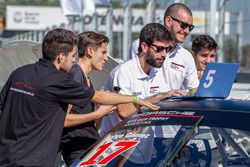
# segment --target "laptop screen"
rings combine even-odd
[[[228,97],[229,94],[236,76],[237,72],[239,68],[239,64],[237,63],[208,63],[204,72],[201,80],[196,93],[195,92],[195,96],[200,97],[213,97],[224,98]]]

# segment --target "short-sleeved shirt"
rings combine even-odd
[[[158,80],[156,81],[160,81],[162,88],[161,92],[168,91],[172,89],[190,89],[198,87],[199,83],[197,72],[194,60],[191,54],[179,44],[177,44],[175,49],[168,54],[166,58],[162,67],[151,69],[157,71]],[[107,88],[112,91],[112,86],[119,86],[122,88],[120,92],[122,94],[127,94],[132,92],[133,94],[143,98],[151,96],[149,89],[143,89],[145,86],[144,85],[148,80],[139,80],[133,75],[137,74],[141,76],[146,75],[142,73],[141,74],[137,72],[143,70],[139,68],[139,62],[135,66],[134,60],[138,59],[137,53],[135,49],[132,49],[131,53],[133,58],[129,61],[124,64],[132,64],[130,65],[125,65],[130,67],[130,69],[125,68],[121,70],[120,69],[123,65],[122,63],[119,68],[115,69],[118,72],[110,72],[116,74],[115,76],[114,74],[109,78]],[[121,120],[116,113],[113,113],[108,116],[104,117],[102,126],[101,135],[103,135],[109,130],[120,122]],[[134,48],[138,48],[139,43],[138,40],[133,42],[131,47]],[[168,136],[171,136],[175,133],[176,130],[170,130],[165,131],[165,134],[172,134]],[[154,91],[153,85],[150,89],[155,93],[160,93],[160,91]],[[142,86],[135,86],[140,85]]]
[[[167,56],[165,60],[162,68],[165,80],[165,83],[169,85],[171,89],[181,89],[183,86],[186,90],[187,89],[197,88],[199,84],[199,81],[195,64],[194,59],[190,52],[183,48],[181,45],[177,44],[177,45],[173,51]]]
[[[138,56],[139,52],[138,48],[139,46],[139,39],[137,39],[133,41],[130,48],[130,52],[128,53],[130,53],[130,57],[131,59]]]
[[[156,94],[170,90],[169,86],[166,84],[164,84],[164,78],[162,72],[163,71],[156,68],[151,68],[149,75],[145,74],[140,65],[138,55],[130,60],[122,64],[117,68],[113,69],[116,70],[113,72],[112,70],[111,74],[113,74],[111,78],[109,78],[108,84],[110,85],[105,86],[111,91],[112,91],[114,86],[116,86],[120,87],[120,91],[119,93],[127,95],[136,95],[140,97],[140,98],[144,98],[149,97]],[[115,111],[102,119],[101,133],[99,134],[103,135],[113,127],[121,121],[121,120]]]
[[[64,128],[62,137],[61,141],[62,147],[62,152],[67,161],[70,160],[78,158],[82,155],[83,151],[86,151],[95,141],[99,139],[99,134],[95,125],[95,121],[90,121],[80,125],[72,127]],[[71,69],[71,71],[70,71],[73,76],[75,81],[79,83],[84,85],[88,85],[87,80],[81,68],[78,64],[74,64]],[[76,114],[85,114],[90,113],[94,111],[94,103],[90,102],[86,106],[82,107],[76,106],[74,105],[72,108],[71,113]],[[79,157],[76,157],[71,153],[79,151]],[[90,83],[90,88],[93,92],[94,90],[93,85]]]
[[[165,79],[165,83],[169,85],[170,89],[188,89],[197,88],[199,84],[199,80],[198,78],[197,71],[193,56],[192,57],[191,53],[184,48],[179,44],[177,44],[174,50],[171,51],[167,56],[165,60],[162,68],[161,68]],[[131,48],[130,57],[136,57],[138,54],[138,50],[134,49],[139,47],[139,41],[138,39],[132,42]]]
[[[89,103],[94,94],[94,91],[85,86],[74,81],[72,75],[62,71],[57,70],[53,63],[45,59],[41,59],[34,64],[27,65],[19,68],[12,73],[2,90],[0,96],[0,109],[2,112],[0,116],[0,166],[54,166],[57,150],[58,150],[66,113],[67,105],[72,104],[83,107],[88,103]]]

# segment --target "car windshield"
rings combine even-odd
[[[250,139],[249,132],[235,129],[199,126],[203,118],[202,116],[194,115],[194,112],[185,112],[180,114],[173,111],[163,111],[159,112],[150,112],[133,116],[122,124],[105,135],[97,144],[92,147],[91,151],[84,156],[78,164],[80,166],[127,166],[131,167],[136,166],[157,166],[161,167],[166,166],[227,166],[233,165],[246,166],[250,166]]]

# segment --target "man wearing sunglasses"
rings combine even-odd
[[[167,54],[172,50],[173,40],[171,35],[164,26],[158,23],[150,23],[143,27],[140,33],[139,40],[139,49],[138,47],[139,55],[124,63],[119,66],[119,68],[112,71],[107,85],[107,89],[111,91],[115,88],[119,87],[119,93],[127,95],[136,95],[141,98],[145,98],[148,102],[156,102],[166,97],[171,96],[175,96],[186,95],[186,93],[180,90],[171,90],[167,84],[162,84],[165,82],[161,68],[163,64]],[[101,127],[101,136],[107,132],[113,127],[125,118],[132,114],[136,111],[136,107],[130,104],[126,105],[121,105],[117,106],[117,112],[114,112],[104,117],[103,116]],[[140,152],[133,152],[134,155],[129,157],[129,162],[138,163],[145,163],[145,161],[150,161],[151,154],[153,149],[149,149],[149,151],[145,151],[145,147],[138,149],[145,153],[145,159],[140,159]],[[148,140],[146,145],[148,146],[147,149],[151,147],[153,142],[151,142]],[[119,164],[120,167],[122,162],[128,162],[126,158],[123,158]],[[146,133],[153,133],[152,128]]]
[[[198,86],[199,82],[196,68],[194,60],[190,52],[189,52],[181,46],[185,39],[190,33],[194,29],[192,13],[190,9],[185,5],[181,3],[174,3],[167,8],[164,15],[164,23],[165,27],[171,34],[174,39],[173,44],[173,48],[169,54],[167,55],[162,68],[165,80],[165,84],[169,85],[169,89],[178,89],[183,88],[187,90],[191,93],[195,91]],[[138,48],[138,45],[136,46],[137,41],[133,41],[131,48]],[[131,57],[135,57],[137,53],[131,50]]]
[[[167,84],[162,84],[165,82],[161,68],[163,64],[167,54],[172,48],[173,43],[173,39],[171,35],[164,26],[158,23],[151,23],[143,27],[140,33],[139,46],[139,55],[124,63],[119,66],[119,68],[112,71],[107,85],[107,89],[111,92],[115,86],[115,88],[120,87],[119,93],[123,94],[132,95],[136,95],[141,98],[145,98],[151,102],[156,102],[168,96],[179,95],[186,95],[186,93],[180,90],[171,90]],[[114,112],[107,116],[103,118],[102,122],[101,131],[101,135],[103,135],[123,119],[135,112],[136,108],[132,105],[120,105],[118,108],[118,113]]]

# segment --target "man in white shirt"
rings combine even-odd
[[[113,91],[114,87],[119,87],[120,89],[119,93],[127,95],[136,95],[141,98],[146,98],[150,102],[156,102],[168,96],[185,95],[187,94],[185,92],[180,90],[170,89],[169,85],[163,83],[165,82],[161,68],[165,59],[167,54],[172,48],[173,39],[170,33],[166,30],[164,26],[158,23],[149,23],[141,30],[140,37],[139,55],[124,63],[120,65],[120,67],[111,73],[107,87],[108,91]],[[136,111],[136,108],[132,105],[120,105],[117,112],[114,112],[107,116],[103,118],[102,122],[101,131],[101,135],[103,135],[122,120]]]
[[[168,85],[170,89],[178,89],[182,88],[187,89],[191,93],[195,91],[199,84],[198,75],[197,77],[197,72],[194,60],[190,52],[183,48],[180,44],[184,42],[185,39],[194,28],[193,23],[193,19],[191,10],[185,5],[181,3],[174,3],[167,8],[164,15],[164,24],[166,28],[171,34],[174,39],[173,45],[174,49],[169,53],[165,60],[162,68],[166,84]],[[134,41],[130,47],[135,48],[139,46],[134,46],[138,43]],[[131,55],[132,58],[137,54],[134,51]]]
[[[119,87],[119,93],[127,95],[136,95],[141,98],[145,98],[148,102],[156,102],[166,97],[171,96],[179,96],[186,95],[185,91],[177,90],[171,90],[167,84],[162,84],[165,82],[161,68],[165,59],[167,54],[172,48],[173,39],[171,35],[164,26],[158,23],[151,23],[143,27],[140,33],[139,48],[138,47],[139,54],[135,57],[128,61],[122,64],[117,68],[112,71],[109,80],[107,87],[108,90],[113,91],[114,89]],[[117,112],[114,112],[102,118],[101,132],[101,136],[108,132],[108,131],[122,120],[136,111],[136,109],[133,105],[129,104],[130,105],[119,105],[117,108]],[[147,134],[151,134],[149,139],[139,142],[144,143],[137,147],[145,147],[144,146],[146,141],[148,148],[152,148],[147,151],[143,148],[138,149],[141,150],[145,150],[142,152],[145,152],[144,157],[147,157],[146,160],[139,156],[141,154],[137,149],[133,152],[133,156],[129,156],[129,161],[139,163],[145,163],[150,162],[151,157],[153,149],[153,143],[154,129],[147,129]]]
[[[141,81],[140,78],[132,78],[133,74],[140,72],[140,68],[138,71],[138,65],[130,68],[130,70],[119,70],[122,65],[120,65],[112,71],[109,79],[107,89],[112,91],[114,86],[122,86],[123,89],[119,92],[123,94],[129,92],[133,94],[140,95],[140,97],[149,97],[150,95],[145,93],[149,91],[157,93],[160,90],[168,91],[174,89],[188,89],[191,95],[195,90],[198,86],[199,82],[196,68],[195,63],[193,57],[190,52],[183,48],[179,43],[183,43],[185,38],[194,28],[193,23],[192,13],[189,8],[185,5],[181,3],[174,3],[167,8],[164,17],[164,21],[165,27],[170,33],[173,38],[170,45],[174,47],[164,58],[163,66],[156,70],[159,80],[161,84],[143,89],[138,89],[135,84],[140,84]],[[120,106],[119,113],[119,117],[115,116],[113,113],[107,117],[103,119],[101,134],[102,135],[109,130],[114,126],[121,121],[121,119],[126,117],[134,112],[134,108],[128,108],[127,106],[123,110]],[[134,41],[131,50],[131,52],[133,59],[127,62],[131,64],[139,60],[138,54],[141,50],[141,46],[134,46],[141,42]],[[119,78],[115,76],[116,73],[120,75]],[[144,78],[145,83],[148,82],[147,78]],[[139,48],[137,53],[135,48]],[[153,72],[148,74],[155,74]]]

